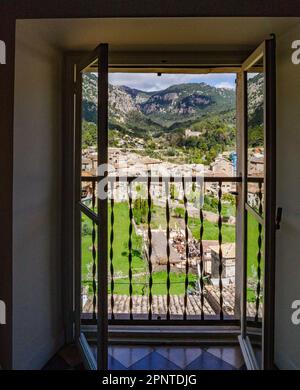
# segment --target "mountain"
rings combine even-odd
[[[131,112],[140,112],[140,105],[149,99],[150,94],[146,92],[135,89],[125,86],[116,86],[109,84],[109,118],[114,122],[125,123],[128,116]],[[97,99],[98,87],[97,83],[98,79],[97,75],[93,73],[88,73],[83,75],[83,89],[82,93],[83,97],[83,119],[89,122],[97,123]]]
[[[180,123],[192,123],[201,119],[208,115],[221,114],[235,110],[235,91],[230,89],[214,87],[203,82],[201,83],[190,83],[173,85],[164,90],[151,92],[142,91],[125,86],[119,86],[109,85],[109,121],[111,125],[118,126],[135,127],[140,124],[159,128],[172,128],[180,126]],[[262,124],[263,112],[263,83],[264,79],[262,74],[257,74],[248,79],[248,102],[249,122],[250,126],[254,127]],[[88,122],[96,123],[97,119],[97,75],[93,73],[84,74],[83,89],[83,119]]]
[[[235,94],[234,90],[222,88],[217,88],[204,83],[189,83],[174,85],[162,91],[149,92],[133,89],[127,86],[119,86],[109,85],[109,117],[110,127],[125,126],[128,128],[144,127],[161,129],[179,123],[194,120],[198,120],[209,113],[219,113],[233,110],[235,106]],[[84,75],[83,84],[83,118],[88,122],[92,122],[96,123],[97,117],[97,75],[92,73]]]
[[[263,74],[257,74],[252,77],[248,79],[248,106],[249,122],[249,126],[252,127],[261,126],[263,123],[263,112],[264,94],[263,90],[264,86],[264,78]]]
[[[204,83],[189,83],[185,84],[180,84],[171,86],[165,90],[152,93],[148,100],[140,105],[141,111],[152,120],[163,125],[169,126],[177,122],[181,122],[202,117],[205,113],[210,112],[217,113],[234,109],[235,101],[235,94],[234,90],[222,88],[217,88]]]
[[[248,123],[248,144],[253,147],[262,146],[264,143],[264,131],[263,127],[264,119],[264,74],[254,74],[250,79],[249,77],[247,82],[248,90],[248,116],[249,114]]]
[[[131,148],[154,158],[183,162],[208,164],[213,161],[220,152],[234,148],[236,144],[236,124],[235,91],[230,89],[216,87],[203,83],[190,83],[173,85],[163,90],[150,92],[134,89],[127,86],[121,86],[109,85],[109,145],[114,147]],[[248,142],[251,147],[262,146],[264,141],[263,132],[263,75],[257,74],[248,79],[248,102],[249,122]],[[97,74],[85,74],[83,80],[83,143],[84,147],[94,146],[97,141]],[[187,128],[193,132],[186,136]]]

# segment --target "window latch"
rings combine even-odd
[[[278,207],[277,209],[276,216],[275,224],[276,230],[280,230],[280,225],[282,218],[282,207]]]

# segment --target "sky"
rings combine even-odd
[[[153,73],[109,73],[109,82],[114,85],[123,85],[144,91],[156,91],[165,89],[174,84],[189,83],[195,83],[204,82],[210,85],[217,87],[229,88],[234,89],[235,87],[235,74],[203,74],[199,75],[191,74],[162,74],[160,77]]]

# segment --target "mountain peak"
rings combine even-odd
[[[172,85],[162,90],[154,91],[145,91],[129,87],[125,85],[109,85],[109,110],[110,120],[121,123],[126,123],[129,114],[132,112],[138,113],[140,118],[142,117],[162,126],[170,126],[175,123],[200,118],[208,113],[215,113],[232,110],[235,104],[235,94],[234,90],[215,87],[204,82],[194,83],[180,83]],[[89,120],[91,119],[91,113],[97,109],[91,107],[97,103],[97,74],[85,74],[83,88],[83,98],[85,102],[87,115]]]

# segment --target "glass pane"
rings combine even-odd
[[[96,62],[93,66],[86,69],[82,72],[82,118],[81,151],[81,163],[82,169],[81,173],[82,181],[82,202],[89,208],[95,209],[96,199],[96,192],[97,190],[95,181],[91,179],[97,175],[98,155],[98,138],[97,134],[98,130],[97,128],[98,112],[98,74],[96,71]]]
[[[97,214],[97,207],[98,185],[96,181],[98,162],[98,67],[98,60],[81,72],[82,78],[82,97],[80,110],[81,114],[81,170],[80,174],[81,178],[81,201],[82,207],[87,207],[86,211],[81,213],[81,316],[81,321],[89,320],[96,321],[98,314],[98,230],[98,226],[91,213]],[[91,348],[89,355],[96,349],[89,339],[88,344]]]
[[[87,216],[83,213],[81,213],[81,274],[82,286],[81,290],[82,296],[81,295],[82,303],[82,312],[86,318],[92,318],[95,314],[97,310],[96,304],[97,284],[97,266],[96,268],[97,260],[97,225]]]
[[[258,366],[261,367],[262,345],[263,299],[264,264],[264,228],[262,220],[257,215],[263,216],[264,202],[265,151],[264,106],[264,88],[265,80],[263,56],[247,71],[247,203],[257,214],[248,211],[247,214],[247,267],[246,306],[247,328],[247,335],[251,342]]]
[[[264,303],[263,300],[263,292],[264,288],[263,284],[264,278],[264,228],[254,217],[250,212],[247,216],[247,291],[246,307],[248,334],[254,351],[257,356],[261,356],[260,350],[261,352],[262,340],[262,330],[263,308]]]
[[[224,316],[238,315],[239,305],[235,284],[235,243],[236,199],[233,194],[237,191],[235,182],[224,181],[219,189],[219,181],[209,181],[202,186],[199,179],[205,176],[226,178],[235,176],[237,163],[235,109],[235,89],[214,88],[206,75],[193,76],[194,83],[178,85],[171,82],[168,88],[161,90],[159,85],[175,78],[165,74],[159,76],[155,73],[109,73],[109,80],[109,177],[114,176],[114,203],[109,205],[109,236],[113,238],[113,244],[109,243],[109,310],[118,318],[130,318],[131,311],[134,319],[148,319],[150,295],[152,300],[151,315],[155,318],[183,319],[185,310],[190,319],[200,319],[202,314],[206,317],[220,318],[221,306]],[[157,180],[160,176],[176,178],[174,182],[166,184]],[[198,178],[197,182],[187,181],[183,187],[182,176]],[[151,182],[149,188],[145,179],[151,171]],[[228,78],[234,81],[235,75],[227,74]],[[130,184],[129,178],[136,177],[135,181]],[[131,205],[128,196],[130,191],[132,195]],[[223,107],[219,111],[219,98]],[[224,272],[219,271],[221,262]],[[221,217],[222,226],[217,225]],[[152,205],[149,211],[149,197]],[[200,207],[202,212],[202,222],[200,215]],[[187,241],[189,247],[186,255]]]
[[[97,184],[96,180],[98,161],[98,84],[97,60],[93,64],[82,71],[82,90],[81,113],[81,203],[92,211],[97,214]],[[81,289],[82,297],[81,301],[83,318],[96,318],[97,306],[97,224],[87,215],[81,212]]]
[[[247,73],[247,116],[248,132],[247,136],[248,140],[247,155],[248,167],[247,165],[248,187],[248,194],[247,198],[248,204],[256,210],[259,214],[263,214],[264,192],[264,188],[263,184],[264,178],[264,88],[265,78],[263,65],[263,61],[261,58]]]

